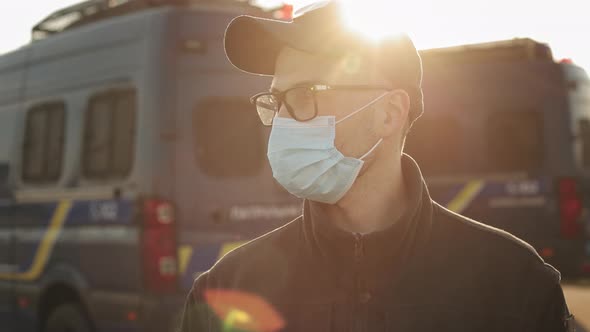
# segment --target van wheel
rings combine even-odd
[[[43,332],[91,332],[92,330],[89,322],[80,306],[73,304],[62,304],[51,311],[44,327]]]

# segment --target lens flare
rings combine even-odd
[[[252,326],[252,317],[246,312],[242,310],[236,309],[231,309],[227,314],[223,322],[223,331],[232,331],[236,328],[243,326]]]
[[[377,41],[399,35],[405,32],[408,28],[409,23],[404,15],[400,15],[402,8],[393,1],[366,0],[362,1],[354,0],[337,0],[340,5],[345,22],[351,30],[362,35],[370,40]]]
[[[224,331],[232,331],[237,329],[247,331],[274,332],[282,329],[286,324],[279,312],[269,303],[264,299],[258,295],[242,291],[226,289],[207,289],[204,293],[205,298],[208,305],[216,314],[223,324]]]

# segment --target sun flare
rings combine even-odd
[[[389,37],[393,37],[402,33],[406,33],[409,29],[409,25],[407,21],[407,15],[399,15],[400,9],[400,5],[393,1],[373,0],[366,1],[350,0],[340,0],[344,20],[350,29],[362,35],[371,40],[378,41]]]

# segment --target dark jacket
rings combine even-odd
[[[301,217],[230,252],[196,280],[187,300],[181,328],[182,332],[241,330],[268,331],[283,325],[280,331],[389,331],[410,332],[435,331],[439,332],[486,331],[567,331],[571,322],[560,285],[560,273],[543,261],[530,245],[507,233],[456,214],[432,201],[418,167],[410,157],[403,155],[402,164],[405,184],[409,195],[407,212],[392,226],[384,230],[363,235],[353,234],[340,229],[312,212],[306,203]]]

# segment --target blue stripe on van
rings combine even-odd
[[[181,279],[181,284],[184,289],[189,289],[192,285],[196,274],[208,270],[216,262],[223,243],[217,243],[219,244],[197,245],[193,247],[193,253],[189,259],[186,268],[185,273],[182,274]]]
[[[430,184],[429,187],[433,198],[438,202],[447,207],[455,203],[462,203],[456,200],[462,201],[466,203],[458,213],[462,213],[476,203],[479,207],[492,208],[489,204],[491,199],[503,199],[508,200],[528,197],[543,196],[549,195],[553,192],[552,183],[549,179],[543,178],[533,178],[529,179],[507,181],[493,180],[475,180],[458,183],[448,184]],[[473,186],[476,182],[480,182],[481,186],[465,195],[469,188],[469,186]]]
[[[15,226],[32,227],[36,231],[40,229],[44,232],[33,245],[20,246],[14,272],[0,274],[0,279],[14,279],[33,280],[38,278],[43,272],[47,263],[51,258],[55,243],[59,240],[59,235],[64,227],[75,225],[104,224],[130,224],[133,220],[133,200],[100,200],[78,201],[72,202],[65,200],[60,202],[40,203],[28,203],[16,205],[16,214],[8,217],[13,218]]]
[[[76,201],[73,206],[68,219],[68,224],[72,225],[83,224],[106,224],[130,224],[133,220],[133,210],[134,204],[133,200],[91,200],[89,201]]]

